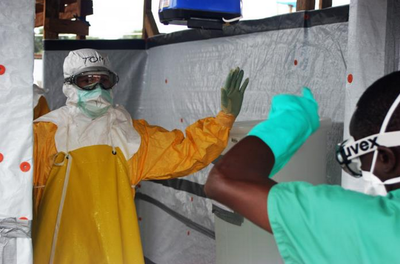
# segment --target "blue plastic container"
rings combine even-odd
[[[219,12],[224,13],[239,14],[241,13],[240,4],[240,0],[170,0],[168,1],[162,0],[163,5],[160,6],[161,10],[172,9],[178,9],[195,10],[200,11]]]
[[[160,21],[165,24],[171,24],[186,25],[189,27],[196,28],[221,29],[224,21],[241,17],[241,0],[160,0],[159,15]]]

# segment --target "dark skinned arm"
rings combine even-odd
[[[248,136],[239,142],[229,151],[224,156],[212,169],[205,185],[205,191],[207,196],[225,205],[267,231],[272,233],[267,210],[267,201],[269,192],[276,182],[268,178],[275,161],[274,155],[268,145],[257,137],[252,136]]]

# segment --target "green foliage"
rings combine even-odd
[[[34,53],[37,54],[42,54],[43,52],[43,27],[39,28],[37,28],[35,29],[34,44]]]
[[[125,35],[123,35],[122,39],[141,39],[142,37],[142,30],[135,30],[131,33],[133,34]]]
[[[43,36],[35,36],[34,41],[34,53],[37,54],[42,54],[43,52]]]

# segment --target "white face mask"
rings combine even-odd
[[[374,154],[372,163],[370,171],[361,171],[362,173],[362,178],[360,179],[363,179],[365,183],[363,193],[370,195],[377,196],[385,196],[387,195],[387,191],[385,185],[390,185],[395,184],[400,182],[400,177],[396,177],[382,182],[373,172],[376,163],[376,159],[378,155],[378,151],[375,151]]]
[[[377,196],[385,196],[387,195],[387,191],[385,187],[385,183],[384,183],[375,175],[370,171],[362,171],[362,178],[361,178],[365,183],[363,187],[363,191],[362,192],[368,195]]]
[[[399,183],[400,181],[400,177],[393,178],[383,182],[375,175],[370,171],[362,171],[362,178],[365,182],[363,193],[374,196],[385,196],[387,195],[387,191],[385,185],[389,185]]]

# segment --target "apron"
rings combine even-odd
[[[54,159],[54,164],[44,190],[36,219],[33,224],[34,264],[46,263],[110,263],[114,264],[123,263],[140,264],[144,262],[135,205],[126,160],[119,148],[114,152],[112,146],[99,145],[80,148],[66,153],[58,153]]]

